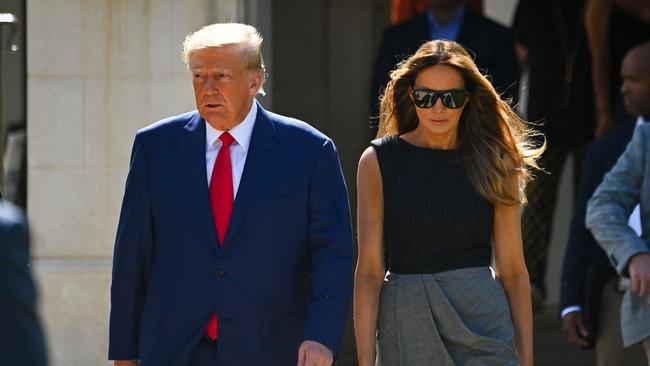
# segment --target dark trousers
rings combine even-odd
[[[189,366],[217,366],[217,341],[213,341],[208,338],[207,335],[203,335],[192,356]]]
[[[546,293],[544,280],[551,232],[551,227],[562,170],[569,154],[574,156],[574,198],[577,197],[583,159],[586,152],[587,144],[574,148],[549,144],[546,150],[538,162],[540,166],[546,172],[537,172],[535,178],[527,187],[527,195],[528,203],[524,209],[522,217],[522,231],[525,259],[531,282],[539,287],[545,297]]]

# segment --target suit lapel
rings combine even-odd
[[[253,204],[260,189],[264,184],[265,179],[277,154],[278,149],[278,145],[274,123],[265,110],[258,104],[258,112],[253,130],[242,177],[235,200],[231,218],[224,242],[224,248],[221,250],[228,250],[232,241],[241,225],[244,219],[246,214]]]
[[[197,111],[189,122],[184,128],[184,134],[180,137],[179,146],[181,154],[181,164],[184,174],[191,203],[195,206],[195,210],[210,244],[214,251],[218,251],[217,239],[212,210],[210,205],[207,179],[205,153],[206,155],[206,129],[204,120],[200,116]]]

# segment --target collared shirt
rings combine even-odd
[[[235,140],[230,147],[233,181],[233,191],[234,197],[236,197],[243,172],[257,113],[257,105],[254,99],[251,109],[242,122],[238,124],[228,131]],[[214,165],[219,151],[222,145],[222,141],[219,138],[224,131],[218,130],[214,128],[206,121],[206,162],[207,182],[209,186]]]
[[[455,41],[458,38],[466,10],[467,5],[464,5],[457,9],[446,24],[441,24],[435,15],[433,8],[430,7],[427,12],[427,19],[429,26],[429,34],[431,40],[439,39],[443,39]]]
[[[641,226],[640,209],[640,205],[637,204],[629,218],[628,225],[634,229],[637,235],[641,236],[642,230]],[[639,116],[636,122],[636,127],[642,124],[648,122],[641,116]]]

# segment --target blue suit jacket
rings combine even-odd
[[[592,234],[585,226],[585,218],[588,201],[591,197],[607,172],[613,167],[631,139],[635,124],[634,122],[627,122],[610,131],[592,143],[584,159],[581,182],[570,229],[570,233],[565,252],[561,279],[560,310],[570,306],[577,305],[583,308],[585,324],[590,334],[589,340],[593,345],[598,329],[597,321],[599,316],[600,302],[603,288],[606,282],[615,275],[615,271],[611,266],[604,251],[599,247]]]
[[[26,220],[22,212],[13,206],[0,200],[0,340],[0,362],[4,365],[41,366],[46,365],[46,354],[43,336],[37,314],[36,301],[36,291],[29,267],[29,234]]]
[[[218,243],[209,199],[205,162],[205,122],[196,111],[163,120],[139,131],[135,139],[115,246],[111,306],[109,359],[140,359],[143,366],[186,365],[202,335],[214,310],[219,314],[218,365],[291,365],[297,363],[297,350],[302,340],[316,340],[337,351],[340,346],[347,318],[352,282],[352,235],[347,192],[335,148],[331,140],[303,122],[270,113],[259,106],[244,170],[224,243]]]

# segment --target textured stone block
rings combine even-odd
[[[82,141],[83,133],[82,82],[78,79],[40,78],[28,78],[28,167],[48,168],[69,167],[78,167],[82,165],[83,157],[83,145]]]
[[[107,360],[108,340],[108,321],[109,317],[111,264],[109,260],[48,260],[33,262],[32,268],[39,288],[41,315],[48,345],[50,366],[77,365],[108,366],[113,364]]]
[[[116,197],[109,194],[113,189],[112,185],[116,180],[109,170],[58,169],[31,169],[28,174],[29,193],[28,206],[28,214],[31,224],[34,248],[33,255],[37,258],[111,258],[113,243],[119,210],[113,201]]]

